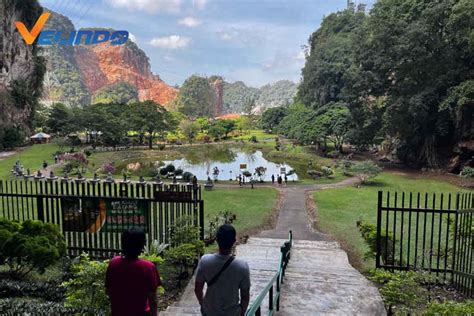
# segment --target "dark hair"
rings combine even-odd
[[[236,240],[236,231],[235,229],[232,225],[226,224],[219,226],[216,236],[217,242],[219,246],[219,248],[223,249],[227,249],[231,248],[234,244]]]
[[[128,229],[123,232],[121,237],[122,247],[122,252],[126,259],[134,259],[138,258],[144,247],[146,242],[146,237],[143,229],[134,227]]]

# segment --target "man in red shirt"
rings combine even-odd
[[[161,285],[160,277],[156,267],[152,262],[138,258],[144,247],[146,241],[146,237],[144,231],[138,228],[131,228],[123,232],[122,237],[122,256],[114,257],[110,262],[106,274],[106,290],[111,302],[112,312],[112,316],[142,316],[146,315],[157,316],[157,311],[156,289]]]

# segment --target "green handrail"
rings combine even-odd
[[[248,309],[245,315],[248,316],[254,316],[252,315],[261,316],[261,306],[268,293],[269,304],[269,308],[268,315],[271,316],[274,314],[275,310],[278,311],[279,309],[281,286],[285,274],[286,268],[291,256],[291,250],[293,242],[292,233],[290,229],[289,234],[289,240],[284,242],[280,249],[281,250],[278,270],[267,285],[260,293],[257,297],[255,301]],[[274,296],[274,284],[276,281],[276,293]]]

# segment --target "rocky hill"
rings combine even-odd
[[[259,113],[268,108],[287,105],[292,102],[297,90],[297,84],[287,80],[283,80],[262,86],[260,89],[247,86],[241,80],[233,83],[224,82],[224,108],[226,113],[235,113],[245,112],[252,108],[253,112]]]
[[[99,91],[103,97],[104,91],[113,94],[115,87],[123,87],[122,83],[134,88],[139,100],[152,100],[165,106],[175,99],[178,91],[161,80],[159,76],[152,74],[148,57],[136,44],[129,40],[125,45],[113,46],[106,43],[97,45],[85,46],[68,46],[54,45],[43,48],[43,53],[47,61],[47,72],[45,78],[45,91],[43,98],[44,103],[62,102],[71,106],[80,106],[95,100]],[[74,26],[67,17],[53,12],[45,27],[52,29],[58,29],[69,32],[74,30]]]
[[[43,79],[44,67],[42,58],[37,55],[38,49],[36,45],[26,45],[16,29],[14,21],[23,21],[30,30],[43,10],[36,0],[26,0],[21,2],[10,0],[4,0],[0,2],[0,137],[3,130],[9,128],[17,128],[27,133],[31,132],[34,113],[38,98],[41,92],[41,83]]]

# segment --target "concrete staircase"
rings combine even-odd
[[[298,240],[294,240],[289,264],[281,291],[280,311],[276,315],[302,316],[319,315],[386,315],[384,305],[376,287],[349,264],[347,254],[342,250],[337,242]],[[251,295],[250,304],[252,304],[260,293],[277,271],[280,254],[280,247],[285,239],[259,238],[251,237],[247,244],[239,245],[236,250],[237,256],[247,261],[251,270]],[[164,312],[159,315],[171,316],[186,315],[200,315],[198,303],[194,295],[194,280],[190,281],[180,301],[173,304]],[[262,306],[262,314],[268,311],[268,297]]]
[[[281,290],[280,311],[275,315],[293,315],[298,316],[305,315],[386,315],[384,305],[377,288],[348,263],[347,254],[342,250],[337,242],[295,240],[293,244],[290,261]]]
[[[249,264],[251,277],[251,285],[250,302],[252,303],[268,283],[277,271],[280,257],[280,247],[285,240],[280,239],[252,238],[248,240],[246,244],[236,246],[236,256],[244,260]],[[196,315],[200,315],[199,305],[194,295],[194,277],[189,283],[184,292],[180,300],[169,306],[166,311],[160,312],[160,316]],[[269,308],[264,305],[264,310]],[[265,302],[267,304],[268,298]]]

